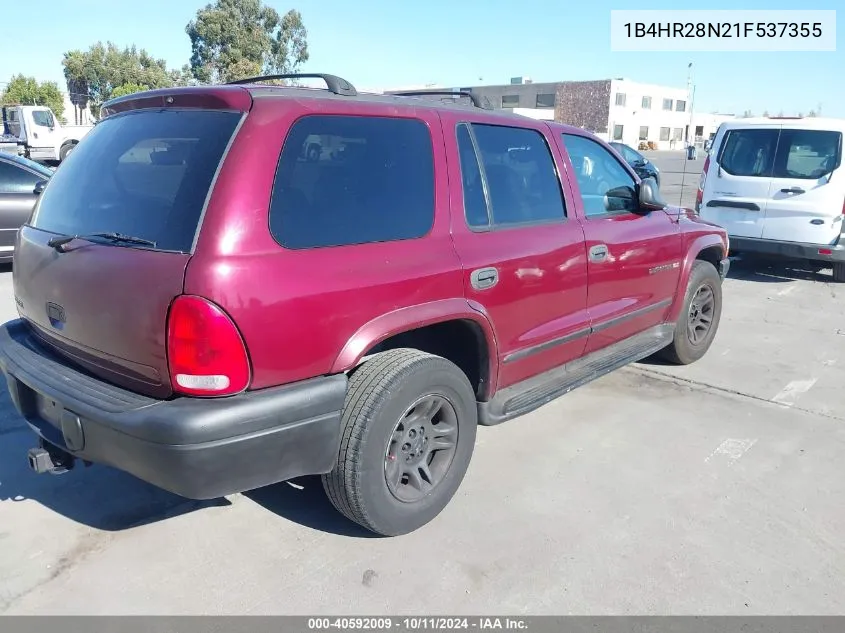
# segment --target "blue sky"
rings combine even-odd
[[[822,115],[845,117],[845,55],[841,11],[837,31],[837,51],[824,53],[611,53],[609,31],[611,9],[669,9],[678,7],[677,2],[658,0],[646,3],[597,0],[574,2],[543,0],[429,0],[419,3],[378,0],[267,0],[281,13],[293,7],[301,11],[307,29],[311,58],[303,70],[329,72],[343,76],[359,87],[376,88],[432,83],[450,86],[508,82],[510,76],[530,76],[535,82],[623,77],[637,81],[685,87],[689,61],[695,65],[696,111],[742,112],[805,113],[822,103]],[[123,3],[98,0],[50,0],[49,10],[40,14],[37,27],[27,27],[24,50],[12,44],[13,38],[0,38],[1,74],[22,72],[40,79],[62,80],[61,61],[63,51],[85,47],[98,40],[111,40],[120,45],[134,43],[177,68],[189,60],[190,46],[184,27],[206,0],[147,0]],[[795,0],[748,0],[742,4],[709,0],[683,8],[708,9],[836,9],[841,0],[817,1],[807,8]]]

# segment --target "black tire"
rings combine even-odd
[[[466,474],[473,452],[477,428],[477,413],[475,396],[468,378],[455,364],[441,357],[411,349],[397,349],[381,353],[365,363],[351,375],[342,419],[343,433],[336,465],[332,472],[322,476],[323,486],[330,501],[344,516],[373,532],[385,536],[394,536],[412,532],[434,519],[450,501]],[[446,464],[438,483],[420,499],[409,502],[400,500],[387,484],[388,451],[393,444],[397,425],[413,404],[428,396],[444,399],[450,404],[457,431],[450,462]]]
[[[838,283],[845,283],[845,262],[837,262],[833,264],[833,280]]]
[[[711,263],[701,260],[696,260],[693,265],[688,284],[681,313],[677,321],[673,342],[656,354],[660,358],[671,363],[681,365],[691,364],[703,357],[708,350],[717,332],[720,320],[722,307],[722,289],[721,280],[716,269]],[[709,327],[700,340],[693,342],[689,330],[689,325],[693,319],[693,301],[704,289],[708,289],[712,293],[713,303],[710,319]]]
[[[59,158],[60,162],[64,161],[69,154],[75,149],[75,143],[67,143],[60,148]]]

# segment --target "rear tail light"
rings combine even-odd
[[[710,162],[710,157],[708,153],[705,161],[700,178],[698,189],[696,195],[696,199],[695,208],[696,212],[700,212],[701,205],[703,201],[703,193]]]
[[[167,346],[170,377],[174,391],[182,394],[196,396],[219,396],[236,394],[246,389],[250,380],[250,365],[246,348],[238,329],[226,313],[218,306],[200,297],[187,295],[176,297],[171,306],[167,326]]]

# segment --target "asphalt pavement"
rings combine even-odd
[[[845,394],[845,286],[832,284],[830,275],[759,262],[736,261],[724,288],[725,305],[720,330],[708,356],[685,369],[645,362],[620,370],[515,421],[479,430],[477,447],[465,482],[450,505],[433,523],[403,538],[373,538],[339,516],[326,501],[317,479],[307,478],[208,503],[183,500],[107,467],[96,466],[60,476],[33,475],[24,456],[34,439],[0,389],[0,613],[13,614],[842,614],[845,610]],[[0,273],[0,318],[15,317],[9,270]],[[675,185],[665,179],[666,195]]]

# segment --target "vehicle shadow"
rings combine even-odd
[[[229,500],[193,501],[164,491],[116,469],[97,465],[86,468],[80,464],[66,474],[55,476],[44,474],[38,475],[29,470],[25,452],[37,444],[36,437],[12,406],[7,389],[1,388],[0,393],[0,505],[32,500],[53,511],[81,524],[105,531],[120,531],[156,522],[209,507],[230,505]]]
[[[31,500],[78,523],[100,530],[117,532],[165,520],[211,507],[230,506],[231,502],[224,498],[206,501],[190,500],[158,488],[119,470],[100,465],[86,467],[78,462],[70,472],[60,475],[35,474],[29,468],[26,457],[27,450],[37,445],[37,438],[14,408],[6,388],[0,388],[0,505]],[[324,493],[319,477],[304,477],[299,479],[269,486],[244,493],[246,497],[277,517],[317,530],[348,537],[371,538],[377,536],[349,520],[335,510]]]
[[[265,509],[285,519],[309,528],[346,537],[369,538],[378,538],[380,537],[342,516],[332,505],[325,494],[319,476],[308,476],[258,489],[243,494]]]
[[[810,281],[824,283],[832,281],[830,270],[817,267],[808,261],[796,260],[788,260],[751,255],[731,256],[731,266],[727,276],[728,279],[766,283],[787,283],[795,281]]]

